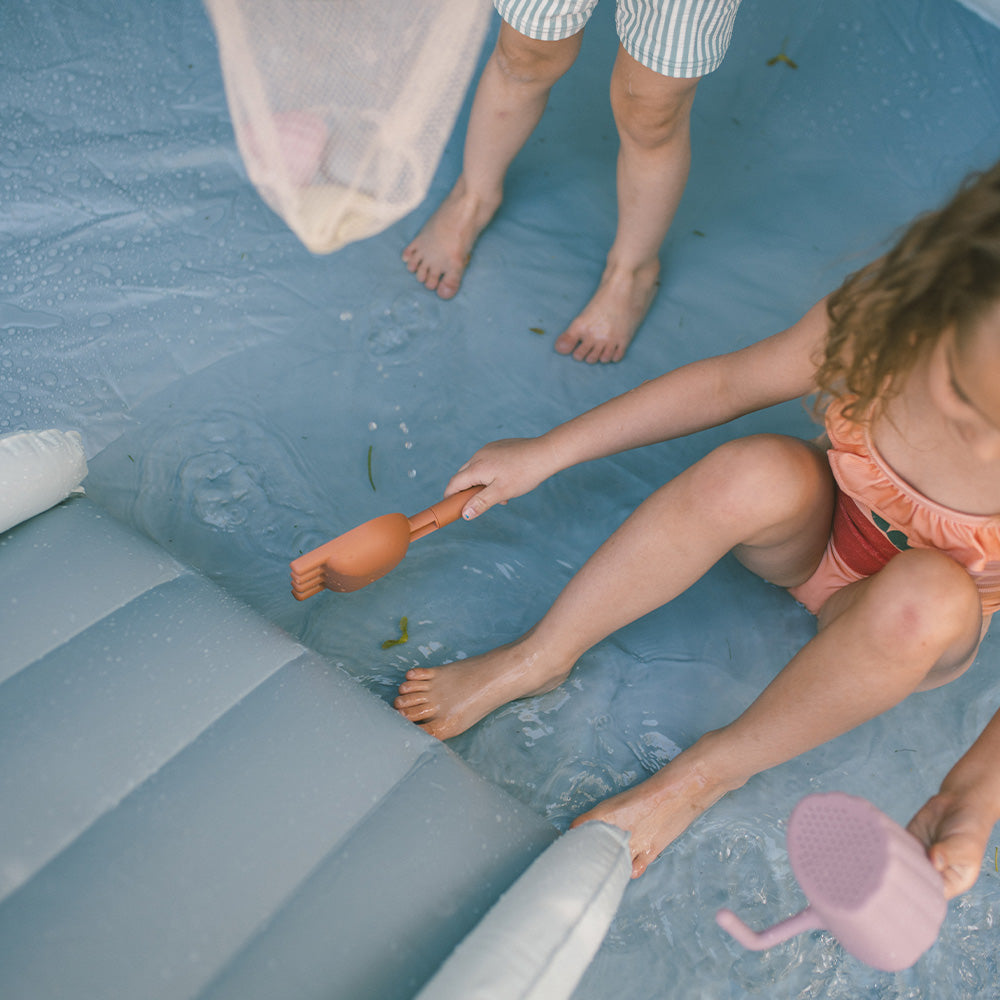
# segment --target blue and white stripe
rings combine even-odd
[[[617,0],[616,25],[623,47],[638,62],[663,75],[685,78],[699,77],[715,69],[721,64],[731,39],[734,21],[741,0]],[[578,33],[586,24],[599,0],[495,0],[495,6],[505,21],[523,34],[539,40],[560,40]]]

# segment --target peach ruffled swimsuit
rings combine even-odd
[[[835,401],[828,407],[825,420],[830,446],[827,455],[838,488],[831,537],[818,570],[804,583],[789,592],[816,615],[830,596],[845,585],[875,574],[897,553],[908,548],[933,548],[951,556],[969,572],[979,590],[984,616],[984,632],[990,616],[1000,607],[1000,515],[973,515],[956,512],[922,495],[895,474],[880,456],[869,436],[868,428],[845,417],[842,411],[846,401]]]

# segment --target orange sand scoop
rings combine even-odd
[[[342,593],[358,590],[383,576],[394,568],[406,555],[410,542],[454,521],[459,517],[467,500],[483,488],[476,486],[457,493],[408,518],[400,513],[385,514],[363,524],[298,558],[290,564],[293,596],[302,602],[325,588]]]

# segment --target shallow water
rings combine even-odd
[[[666,249],[664,284],[648,321],[623,364],[593,369],[555,355],[551,343],[595,285],[613,228],[614,129],[605,94],[614,45],[609,11],[598,13],[576,65],[510,175],[505,206],[480,243],[459,298],[445,304],[417,286],[398,254],[457,174],[462,127],[449,145],[427,204],[384,234],[324,258],[309,255],[248,187],[232,142],[211,31],[199,5],[92,4],[72,11],[43,2],[2,15],[0,194],[7,212],[0,247],[0,431],[55,426],[82,431],[90,460],[89,494],[389,699],[408,666],[463,658],[515,637],[535,620],[585,558],[648,492],[731,434],[763,429],[811,434],[804,409],[792,403],[718,431],[569,470],[503,509],[421,539],[394,573],[360,593],[294,602],[288,591],[288,560],[373,515],[425,508],[476,446],[497,437],[536,433],[673,365],[756,339],[790,322],[913,214],[940,201],[967,171],[1000,157],[1000,32],[950,0],[803,5],[787,0],[744,0],[727,62],[701,85],[693,122],[695,150],[691,181]],[[726,904],[760,927],[802,906],[782,841],[787,814],[804,793],[838,789],[866,796],[904,824],[1000,703],[1000,653],[991,635],[973,671],[945,690],[917,697],[863,728],[751,782],[696,823],[630,890],[577,997],[981,997],[996,989],[1000,881],[992,845],[976,888],[951,905],[940,943],[911,971],[876,974],[844,954],[827,935],[806,935],[762,955],[745,953],[715,927],[713,912]],[[559,690],[507,706],[451,744],[474,768],[562,827],[594,802],[639,780],[707,729],[732,719],[813,631],[808,614],[727,559],[686,595],[591,650]],[[406,615],[410,641],[382,651]],[[766,65],[783,48],[799,66]]]

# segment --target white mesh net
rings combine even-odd
[[[417,206],[426,194],[475,67],[491,11],[489,0],[205,0],[217,37],[225,88],[237,142],[252,184],[312,252],[325,253],[381,231]]]

